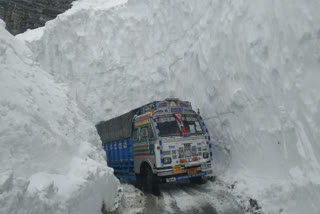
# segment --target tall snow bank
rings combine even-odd
[[[32,52],[23,44],[5,30],[4,22],[0,19],[0,77],[1,81],[0,88],[0,213],[99,213],[104,199],[107,208],[111,209],[116,198],[119,184],[110,168],[106,167],[101,151],[97,147],[100,143],[93,125],[78,108],[76,103],[67,95],[67,85],[57,84],[51,75],[43,71],[35,61]]]
[[[224,176],[231,181],[237,181],[235,188],[257,199],[267,212],[298,213],[318,213],[316,205],[320,198],[319,160],[320,114],[319,72],[320,62],[320,1],[310,0],[303,2],[297,0],[273,1],[264,0],[252,1],[237,0],[225,1],[219,0],[185,1],[153,0],[131,0],[123,6],[107,10],[105,5],[116,1],[102,1],[94,0],[87,9],[83,1],[78,5],[48,24],[36,38],[31,31],[20,36],[36,54],[41,67],[53,75],[56,80],[69,86],[69,96],[74,97],[81,108],[91,120],[98,121],[116,116],[142,104],[168,97],[178,97],[192,102],[195,107],[200,107],[204,117],[209,118],[207,122],[215,143],[215,172],[220,173],[224,170]]]

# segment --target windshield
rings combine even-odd
[[[190,135],[194,135],[203,134],[203,130],[196,116],[185,116],[181,118],[183,119],[182,120],[185,128],[187,130]]]
[[[169,136],[180,136],[180,129],[176,120],[175,117],[171,116],[167,116],[163,117],[159,117],[157,118],[157,122],[160,134],[164,137]]]
[[[162,117],[158,117],[157,120],[159,131],[162,137],[173,136],[181,136],[181,131],[179,127],[178,122],[174,116],[164,116]],[[183,125],[187,131],[190,135],[196,135],[203,134],[203,130],[196,116],[183,116],[182,119]]]

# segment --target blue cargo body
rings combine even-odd
[[[103,147],[106,153],[107,161],[107,165],[112,168],[114,169],[114,173],[116,177],[121,178],[135,179],[136,177],[134,171],[134,159],[132,146],[133,146],[132,142],[132,138],[125,138],[127,139],[103,143]]]

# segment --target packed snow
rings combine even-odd
[[[40,68],[29,48],[19,41],[5,30],[4,22],[0,20],[0,104],[0,213],[99,213],[104,200],[106,209],[112,210],[118,193],[119,182],[113,175],[113,171],[106,166],[100,147],[100,143],[93,124],[88,121],[85,114],[79,110],[76,102],[67,95],[68,86],[56,83],[52,75]]]
[[[111,175],[112,171],[104,166],[93,125],[97,121],[108,119],[151,101],[174,96],[192,102],[194,108],[200,107],[214,141],[214,172],[225,182],[233,185],[232,192],[239,200],[256,199],[265,213],[318,213],[320,197],[320,166],[319,162],[320,146],[319,142],[320,132],[320,72],[320,2],[316,0],[301,1],[295,0],[276,1],[212,0],[193,1],[145,0],[82,0],[75,3],[74,7],[47,23],[45,27],[12,37],[1,27],[0,59],[1,91],[1,136],[1,160],[0,207],[6,211],[12,207],[33,209],[27,204],[38,204],[41,200],[41,209],[48,211],[74,209],[84,200],[92,207],[94,201],[99,204],[103,197],[109,197],[110,204],[116,196],[118,183]],[[17,197],[23,202],[18,204]]]

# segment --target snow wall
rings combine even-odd
[[[194,108],[199,107],[208,124],[215,146],[215,173],[236,184],[234,189],[256,199],[267,213],[317,213],[320,199],[320,171],[319,162],[320,146],[319,142],[320,132],[320,72],[320,2],[316,0],[299,1],[295,0],[272,1],[266,0],[203,0],[199,1],[189,0],[174,1],[170,0],[138,0],[120,1],[93,0],[76,2],[72,9],[46,24],[45,28],[27,32],[19,36],[33,51],[42,68],[54,76],[55,80],[68,86],[68,95],[73,98],[81,109],[92,122],[109,119],[151,101],[171,97],[175,97],[192,102]]]
[[[106,166],[100,147],[100,142],[93,125],[79,109],[74,101],[67,95],[68,85],[57,84],[52,75],[42,70],[35,61],[33,54],[26,46],[6,31],[4,22],[0,19],[0,77],[1,81],[0,88],[0,213],[42,213],[100,213],[101,208],[104,200],[107,209],[112,210],[118,193],[119,182],[113,175],[113,171]]]

